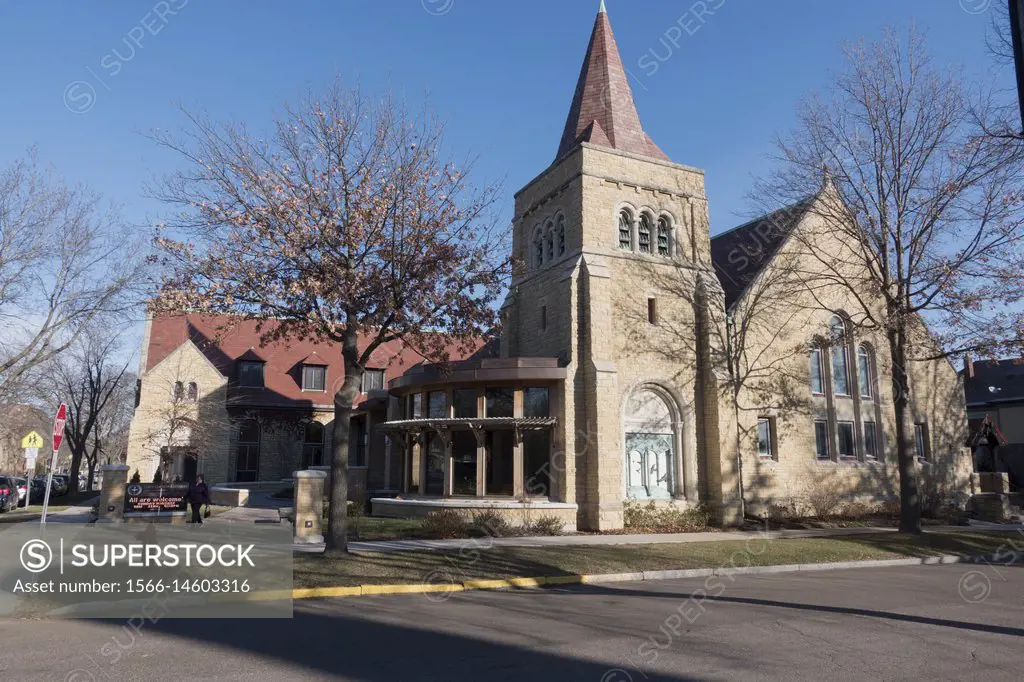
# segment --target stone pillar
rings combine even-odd
[[[102,466],[102,484],[100,497],[97,510],[97,523],[119,523],[123,521],[125,494],[128,477],[129,467],[123,464],[111,464]]]
[[[322,544],[324,540],[321,527],[323,509],[324,485],[327,476],[323,471],[310,470],[308,471],[298,471],[293,473],[295,485],[293,542],[297,544]]]

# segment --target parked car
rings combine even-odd
[[[55,494],[58,496],[62,496],[67,494],[69,490],[68,477],[64,474],[54,474],[53,479],[55,486]]]
[[[17,503],[19,496],[15,481],[10,477],[0,476],[0,513],[8,511],[17,507]]]
[[[48,477],[44,475],[42,476],[38,476],[33,479],[33,486],[38,488],[41,492],[39,494],[40,498],[44,497],[46,489]],[[50,483],[50,495],[51,499],[58,495],[58,481],[54,478]],[[37,494],[33,491],[33,500]]]
[[[29,504],[42,500],[44,496],[44,490],[45,482],[41,486],[34,481],[21,477],[13,478],[17,483],[18,497],[19,505],[24,506],[25,502],[25,497],[29,490],[29,485],[31,490]]]

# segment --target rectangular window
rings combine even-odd
[[[447,397],[445,391],[435,391],[428,394],[428,417],[435,419],[442,419],[447,417]]]
[[[916,453],[919,460],[923,462],[929,461],[929,447],[927,429],[927,425],[923,423],[919,423],[914,425]]]
[[[478,394],[476,390],[471,390],[463,389],[453,391],[453,409],[455,418],[477,418],[477,400]]]
[[[758,452],[761,457],[770,458],[774,458],[772,421],[768,418],[759,418],[757,428]]]
[[[848,365],[847,360],[847,351],[845,346],[834,346],[831,351],[832,359],[833,381],[834,390],[837,396],[849,396],[850,394]]]
[[[314,391],[321,392],[325,391],[327,368],[322,366],[311,366],[307,365],[302,367],[302,390],[307,391]]]
[[[876,426],[873,421],[866,421],[864,424],[864,445],[865,457],[872,460],[877,459],[877,437]]]
[[[499,417],[514,417],[514,408],[513,389],[509,388],[493,388],[486,390],[486,415],[488,418]]]
[[[822,352],[820,348],[815,348],[810,351],[809,359],[810,379],[812,393],[816,395],[824,395],[824,380],[823,375]]]
[[[409,398],[409,419],[423,419],[423,395],[420,393],[414,393]]]
[[[547,328],[547,307],[542,305],[541,310],[541,316],[540,325],[541,331],[545,331]]]
[[[368,368],[364,370],[361,389],[363,393],[368,393],[373,390],[381,390],[384,388],[385,370],[381,369],[372,369]]]
[[[816,455],[818,459],[827,460],[831,458],[830,452],[829,441],[828,425],[827,421],[822,420],[818,420],[814,422],[815,435]]]
[[[855,450],[855,445],[854,424],[850,422],[837,422],[837,430],[839,449],[839,456],[842,458],[852,458],[856,457]]]
[[[549,400],[549,389],[545,387],[524,388],[524,417],[546,417],[550,416]]]
[[[243,387],[261,388],[264,387],[264,363],[243,361],[239,363],[239,385]]]
[[[657,298],[648,298],[648,318],[649,324],[654,325],[658,323],[657,310]]]

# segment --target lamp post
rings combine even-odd
[[[1011,33],[1017,80],[1017,85],[1022,121],[1024,126],[1024,0],[1009,0],[1010,33]]]

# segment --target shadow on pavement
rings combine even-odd
[[[467,624],[467,635],[458,635],[429,629],[430,623],[420,623],[418,628],[349,617],[342,613],[321,614],[297,611],[292,621],[256,620],[226,622],[221,620],[163,620],[146,627],[146,632],[192,640],[209,646],[271,658],[308,669],[312,673],[325,673],[349,679],[376,682],[422,679],[457,681],[500,680],[626,682],[637,680],[680,682],[697,678],[624,670],[612,665],[577,659],[539,649],[498,643],[472,638],[472,627]],[[121,628],[124,622],[104,621],[105,625]],[[183,664],[182,675],[189,677]]]

